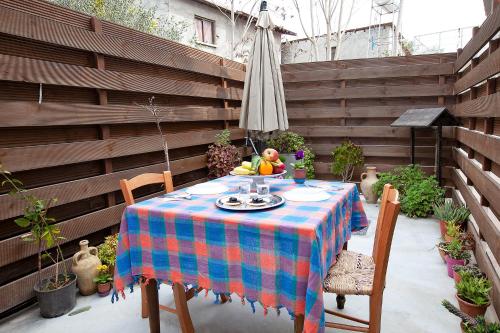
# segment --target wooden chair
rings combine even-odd
[[[324,323],[326,327],[362,332],[379,333],[381,325],[381,316],[383,293],[385,286],[385,280],[392,240],[396,222],[400,208],[398,200],[399,193],[391,184],[385,184],[376,229],[372,257],[350,251],[342,251],[337,259],[337,263],[330,268],[324,283],[324,291],[341,295],[366,295],[370,297],[369,320],[360,319],[344,314],[325,309],[326,313],[366,325],[358,326],[329,322]]]

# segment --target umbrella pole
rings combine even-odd
[[[251,138],[248,134],[248,133],[247,131],[246,144],[248,147],[248,143],[249,141],[256,155],[258,156],[260,155],[254,144],[253,140]]]

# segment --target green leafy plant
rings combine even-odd
[[[486,278],[482,276],[477,276],[470,274],[463,274],[461,278],[460,282],[456,284],[457,294],[461,299],[468,302],[479,306],[486,305],[490,303],[489,293],[492,287],[491,282]]]
[[[461,319],[464,324],[464,333],[500,333],[500,323],[487,323],[482,315],[474,318],[461,311],[447,300],[443,300],[442,304],[448,311]]]
[[[104,284],[112,281],[113,280],[110,272],[109,271],[109,267],[106,265],[100,265],[98,266],[97,267],[98,274],[93,280],[93,282],[99,284]]]
[[[464,247],[462,242],[458,239],[454,239],[445,246],[447,254],[453,259],[458,260],[466,260],[470,259],[470,254]]]
[[[297,151],[302,150],[304,151],[304,166],[306,170],[307,178],[311,179],[315,177],[314,162],[315,156],[311,149],[306,146],[305,141],[303,137],[293,132],[289,131],[280,132],[276,137],[272,138],[267,142],[267,146],[275,149],[281,154],[295,154]]]
[[[462,277],[467,276],[485,277],[484,273],[480,270],[478,266],[474,264],[471,264],[463,266],[461,265],[454,265],[453,269],[456,273]]]
[[[350,141],[347,141],[336,147],[332,153],[332,157],[333,159],[331,167],[331,172],[335,175],[341,176],[343,181],[346,182],[351,180],[354,170],[355,166],[362,166],[364,162],[363,153],[362,148],[356,145]]]
[[[116,252],[118,244],[118,234],[113,234],[115,235],[106,236],[104,243],[98,246],[98,256],[102,263],[109,267],[115,265],[116,259]]]
[[[64,261],[64,256],[59,244],[60,240],[64,239],[60,234],[60,229],[54,224],[55,219],[47,216],[47,212],[51,205],[58,200],[54,198],[43,200],[31,195],[22,187],[23,183],[17,179],[12,177],[11,173],[3,168],[0,163],[0,174],[4,180],[0,183],[1,187],[6,187],[10,189],[9,194],[23,201],[26,205],[22,217],[15,219],[15,223],[20,227],[29,229],[29,233],[22,236],[22,241],[33,242],[37,249],[38,283],[41,290],[53,290],[61,288],[71,282],[71,280],[65,265],[60,263]],[[52,261],[55,266],[55,273],[54,278],[48,279],[44,285],[41,285],[42,279],[41,273],[42,267],[42,262],[46,259]],[[55,254],[51,254],[49,250],[55,246]]]
[[[383,172],[379,173],[379,181],[373,185],[373,189],[379,197],[381,197],[383,190],[384,185],[388,183],[392,185],[398,190],[400,197],[404,196],[408,187],[412,185],[420,182],[427,177],[419,165],[411,165],[403,167],[398,167],[392,170],[387,172]],[[433,203],[437,201],[436,199]]]
[[[452,222],[448,222],[446,225],[446,230],[447,235],[453,238],[459,238],[461,234],[461,232],[460,225]]]
[[[189,25],[187,21],[175,19],[171,16],[160,15],[157,11],[157,7],[145,8],[139,0],[50,0],[54,3],[93,16],[138,30],[144,32],[152,34],[172,40],[181,41],[185,32]]]
[[[235,166],[239,164],[241,160],[239,152],[235,146],[231,144],[230,137],[230,131],[226,129],[219,133],[215,137],[215,141],[213,145],[210,145],[207,154],[207,158],[208,174],[209,178],[218,178],[229,174],[229,173]]]

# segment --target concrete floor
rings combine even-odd
[[[382,325],[382,332],[387,333],[445,333],[460,332],[458,319],[448,313],[440,304],[445,297],[454,303],[454,281],[447,276],[446,268],[434,246],[439,236],[439,229],[437,221],[430,219],[410,219],[400,215],[397,223],[389,265],[383,308]],[[127,299],[111,305],[110,297],[100,298],[96,295],[85,297],[78,297],[76,309],[91,305],[90,310],[71,317],[67,315],[52,319],[44,319],[40,317],[36,305],[0,323],[0,332],[62,333],[117,332],[148,332],[148,320],[140,318],[140,289],[133,293],[127,295]],[[278,318],[273,310],[264,318],[262,308],[257,305],[257,311],[253,315],[249,305],[242,306],[237,296],[230,304],[213,304],[215,297],[211,292],[207,298],[201,295],[189,301],[189,308],[196,331],[210,333],[236,332],[283,333],[293,331],[293,323],[285,310]],[[365,204],[365,209],[372,223],[366,235],[354,235],[349,244],[349,249],[370,255],[373,242],[378,206]],[[348,296],[344,313],[368,318],[368,297],[358,296]],[[161,332],[180,332],[176,316],[161,310]],[[162,303],[174,306],[170,288],[163,286],[160,291],[160,299]],[[325,294],[325,306],[331,309],[335,309],[335,295]]]

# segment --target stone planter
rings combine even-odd
[[[482,305],[481,306],[470,303],[462,299],[457,295],[455,295],[458,302],[459,307],[461,311],[471,316],[471,317],[484,316],[485,313],[487,309],[490,304]]]
[[[44,286],[49,282],[49,279],[45,279],[38,283],[34,287],[34,291],[37,297],[41,316],[45,318],[52,318],[61,316],[72,310],[76,304],[76,276],[73,274],[69,274],[71,282],[60,288],[52,290],[45,290]],[[64,275],[60,274],[58,278],[64,278]]]
[[[378,196],[373,190],[373,186],[378,180],[378,174],[376,171],[376,167],[367,167],[367,172],[361,173],[361,181],[360,185],[362,192],[365,197],[367,203],[376,204],[378,200]]]

